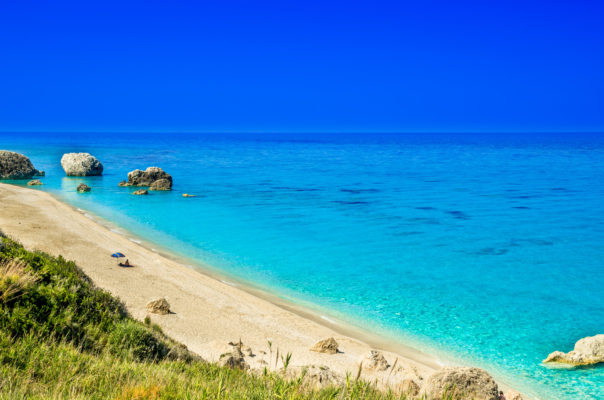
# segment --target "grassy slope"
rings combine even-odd
[[[389,399],[400,398],[392,394],[377,392],[369,383],[351,380],[346,386],[312,390],[300,380],[286,381],[279,374],[267,373],[258,376],[204,362],[187,351],[185,347],[165,336],[158,327],[133,320],[119,301],[106,292],[94,287],[92,283],[74,263],[37,252],[29,252],[9,238],[0,237],[0,275],[0,399],[44,398],[87,399],[115,398],[120,399],[217,399],[329,399],[333,398],[368,399]]]

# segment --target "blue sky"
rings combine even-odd
[[[0,3],[0,130],[73,131],[271,131],[387,132],[430,131],[604,131],[604,6],[598,1],[426,1],[408,2],[304,1],[300,2],[176,1],[21,1]]]

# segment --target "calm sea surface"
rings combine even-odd
[[[604,399],[604,367],[564,370],[547,368],[540,363],[552,350],[570,351],[578,338],[604,332],[604,134],[410,134],[398,135],[276,134],[272,135],[150,134],[0,134],[0,148],[25,153],[45,175],[42,188],[75,206],[107,219],[142,238],[188,258],[209,263],[225,275],[247,281],[284,298],[315,307],[319,312],[368,328],[438,355],[444,362],[459,361],[484,367],[500,378],[541,399]],[[160,166],[174,177],[174,191],[133,197],[131,189],[116,186],[132,169]],[[103,178],[65,178],[59,162],[63,152],[92,152],[106,167]],[[75,187],[82,181],[93,187],[90,194],[76,194]],[[182,198],[183,193],[197,194],[197,198]]]

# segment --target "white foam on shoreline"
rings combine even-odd
[[[337,323],[333,320],[327,317],[328,316],[321,315],[320,318],[332,324],[336,324]]]
[[[141,244],[142,242],[133,238],[129,238],[129,240],[138,244]]]
[[[122,232],[120,230],[113,228],[110,229],[110,230],[115,233],[121,234]]]
[[[233,287],[237,287],[238,285],[232,282],[224,280],[222,280],[220,281],[228,285]]]

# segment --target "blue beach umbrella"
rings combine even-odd
[[[110,256],[116,258],[125,257],[125,255],[121,253],[117,252],[115,253],[114,253]]]

